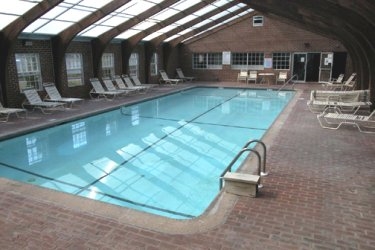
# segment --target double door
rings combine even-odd
[[[293,75],[295,75],[295,81],[299,82],[314,81],[312,82],[323,81],[329,81],[332,77],[333,56],[333,52],[311,53],[306,53],[300,52],[302,53],[293,53]]]

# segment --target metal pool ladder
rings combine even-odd
[[[243,148],[243,149],[238,152],[238,153],[234,158],[224,170],[220,176],[219,190],[220,189],[221,190],[223,186],[223,178],[226,173],[231,171],[232,166],[234,165],[242,154],[249,151],[249,152],[253,152],[257,157],[258,163],[258,176],[267,176],[268,174],[266,171],[266,147],[264,143],[260,140],[251,140],[246,143]],[[261,156],[259,152],[256,150],[252,148],[248,148],[248,146],[253,143],[258,143],[262,146],[263,150],[263,162]],[[257,188],[261,188],[263,186],[260,182]]]

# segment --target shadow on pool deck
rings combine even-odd
[[[198,249],[374,249],[375,241],[375,135],[361,134],[357,129],[347,126],[335,131],[322,129],[317,121],[316,116],[307,110],[306,101],[312,88],[320,88],[315,84],[297,84],[298,94],[264,138],[268,147],[267,168],[271,175],[262,179],[265,187],[261,189],[257,198],[239,197],[233,195],[222,193],[213,207],[202,217],[189,221],[176,221],[134,211],[40,188],[2,179],[0,181],[0,249]],[[6,137],[11,134],[53,125],[91,113],[114,108],[124,103],[159,95],[175,89],[177,87],[162,87],[141,96],[134,96],[113,101],[88,101],[75,109],[50,115],[44,115],[37,113],[30,114],[28,119],[20,119],[12,118],[9,123],[0,124],[0,137]],[[233,86],[237,83],[213,83],[209,85]],[[251,85],[251,87],[273,87],[269,86]],[[177,88],[183,88],[189,85],[182,85]]]

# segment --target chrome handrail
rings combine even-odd
[[[277,91],[278,92],[280,91],[287,85],[291,82],[292,82],[294,78],[298,76],[298,74],[296,74],[294,75],[280,87]],[[294,88],[295,82],[293,82],[292,87],[293,90]]]
[[[269,174],[266,171],[266,147],[265,143],[260,140],[256,139],[254,139],[249,141],[245,144],[244,148],[246,148],[251,144],[255,142],[258,143],[262,146],[263,150],[263,161],[261,173],[260,175],[262,176],[266,176]]]
[[[234,158],[225,169],[220,176],[219,189],[220,190],[222,189],[223,185],[223,177],[227,171],[231,172],[231,169],[234,164],[243,153],[247,151],[250,151],[255,153],[258,159],[258,174],[260,177],[261,173],[261,159],[260,155],[255,149],[247,148],[243,148]],[[262,185],[259,183],[258,187],[260,188]]]

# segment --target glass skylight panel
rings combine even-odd
[[[110,2],[114,1],[112,0],[94,0],[96,1],[90,0],[82,0],[84,1],[78,0],[73,0],[76,2],[82,1],[80,3],[81,6],[88,6],[93,8],[98,9],[102,7]],[[67,2],[66,0],[65,2]]]
[[[176,22],[177,25],[181,25],[186,23],[198,17],[195,15],[189,15],[181,19]]]
[[[164,42],[168,42],[181,36],[177,34],[175,35],[174,35],[164,40]]]
[[[128,20],[133,17],[127,16],[129,17],[123,16],[115,16],[113,17],[108,19],[101,23],[102,25],[114,27],[119,25],[124,22]]]
[[[156,5],[157,4],[146,1],[134,0],[129,3],[131,3],[128,8],[125,9],[122,13],[131,15],[135,16],[140,14],[145,11]]]
[[[22,0],[13,0],[9,1],[1,0],[0,3],[0,29],[4,28],[9,24],[17,19],[17,18],[25,13],[36,5],[43,0],[27,1],[29,0],[20,1]]]
[[[150,19],[154,20],[161,21],[165,20],[174,15],[178,13],[179,13],[179,11],[169,8],[166,9],[160,12],[149,18]]]
[[[91,12],[79,10],[77,9],[70,9],[68,10],[62,14],[56,19],[60,20],[67,21],[77,22],[87,15],[91,14]]]
[[[215,20],[231,13],[227,11],[223,11],[209,18],[212,20]]]
[[[180,1],[174,5],[171,6],[171,8],[181,11],[182,11],[200,2],[203,2],[200,0],[182,0],[184,1]]]
[[[230,2],[232,2],[232,0],[217,0],[219,1],[215,1],[215,2],[211,4],[217,7],[223,6],[224,5]]]
[[[213,21],[211,19],[207,19],[199,23],[192,26],[193,29],[194,27],[194,29],[202,26],[211,22]]]
[[[26,27],[23,31],[24,32],[28,33],[32,33],[40,27],[46,24],[49,20],[45,19],[42,19],[40,18],[38,19]]]
[[[127,39],[141,32],[141,30],[130,29],[126,31],[116,37],[116,38],[121,39]]]
[[[78,34],[79,36],[83,36],[96,37],[102,34],[110,29],[115,27],[129,20],[130,19],[135,17],[145,11],[155,6],[155,5],[164,0],[133,0],[122,6],[113,12],[99,20]],[[129,37],[125,33],[124,36]],[[131,30],[129,34],[132,32]]]
[[[8,24],[12,22],[18,18],[18,16],[10,15],[6,15],[0,14],[0,30],[1,30],[7,26]]]
[[[84,0],[66,0],[61,3],[53,8],[35,21],[28,26],[23,32],[39,33],[44,34],[49,34],[53,35],[57,34],[75,23],[81,20],[106,4],[107,4],[112,0],[98,0],[94,1]]]
[[[215,8],[216,10],[216,7],[212,5],[209,5],[201,9],[194,13],[194,15],[201,16],[209,12],[214,10]]]
[[[96,37],[99,35],[97,34],[102,34],[106,32],[111,29],[112,29],[112,27],[100,25],[101,26],[96,26],[85,29],[84,31],[79,34],[79,35],[89,37]]]
[[[147,41],[151,40],[175,28],[177,27],[174,25],[170,25],[168,26],[167,26],[161,29],[156,32],[153,33],[142,39],[142,40]]]
[[[149,21],[148,21],[144,21],[132,27],[132,29],[144,30],[149,28],[155,25],[157,23]]]
[[[244,5],[243,4],[239,4],[237,5],[236,5],[228,9],[227,10],[227,11],[232,12],[237,11],[239,9],[244,7]]]
[[[47,34],[57,34],[65,29],[71,25],[73,24],[71,22],[57,21],[50,21],[45,25],[35,31],[34,32],[34,33]]]

